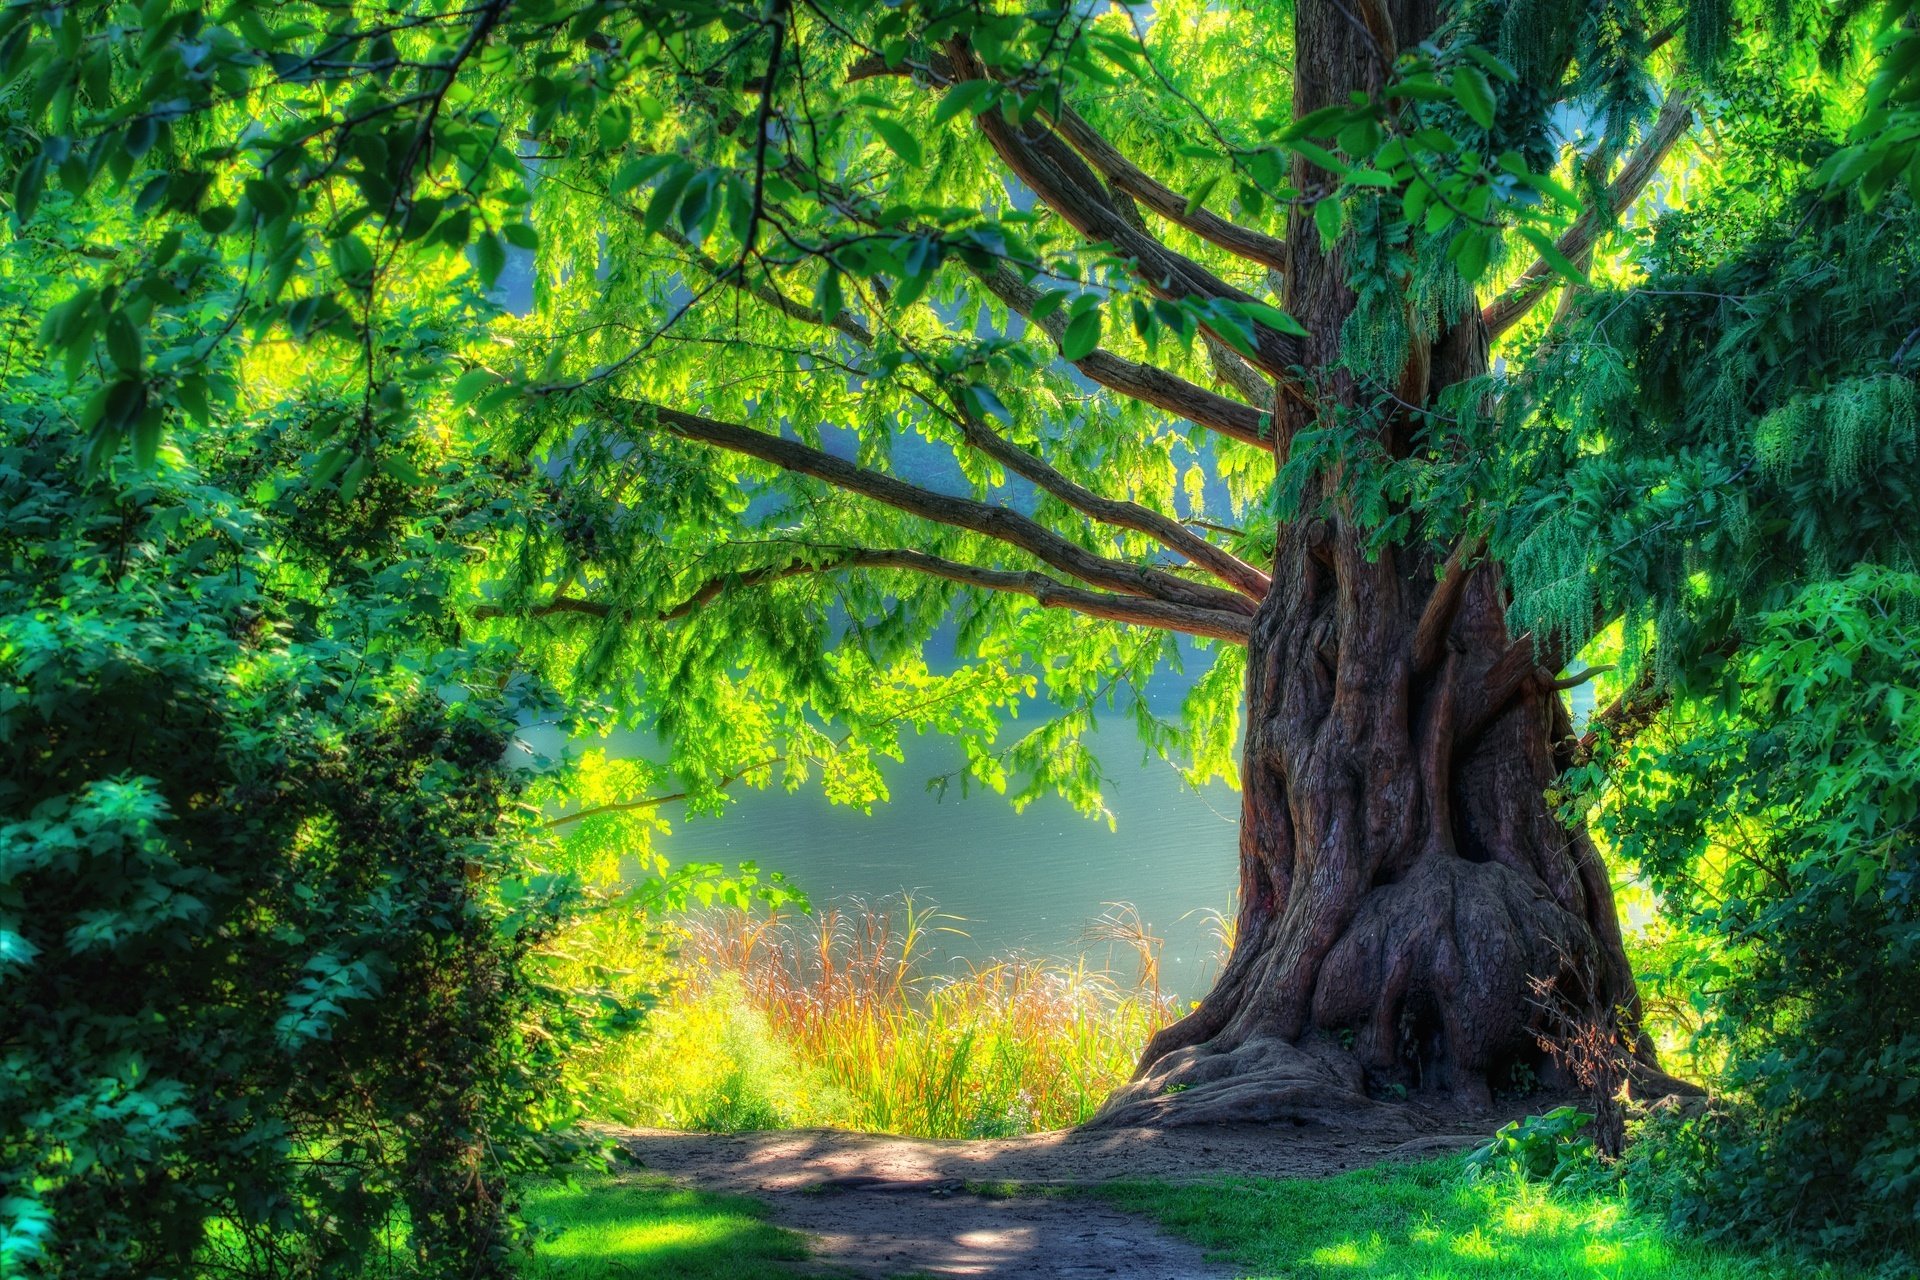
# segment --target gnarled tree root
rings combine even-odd
[[[1224,1050],[1204,1043],[1172,1052],[1156,1060],[1146,1072],[1115,1092],[1084,1128],[1158,1128],[1203,1124],[1293,1122],[1305,1124],[1350,1125],[1364,1112],[1373,1126],[1397,1118],[1408,1109],[1367,1097],[1363,1070],[1353,1055],[1321,1037],[1311,1037],[1299,1045],[1275,1037],[1258,1037]]]

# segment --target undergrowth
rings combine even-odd
[[[935,965],[933,935],[953,929],[949,919],[903,896],[877,903],[854,902],[813,912],[710,910],[678,918],[660,995],[638,1028],[603,1045],[584,1067],[593,1080],[598,1114],[621,1123],[719,1131],[826,1126],[928,1137],[998,1137],[1069,1126],[1084,1120],[1131,1071],[1144,1040],[1176,1012],[1154,983],[1154,939],[1124,909],[1105,919],[1104,941],[1135,932],[1143,977],[1131,983],[1089,966],[1019,956],[946,972]]]

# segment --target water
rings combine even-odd
[[[908,890],[962,920],[945,922],[966,935],[941,934],[940,951],[952,961],[978,961],[1015,951],[1068,959],[1082,955],[1131,979],[1137,968],[1127,949],[1085,939],[1086,928],[1113,903],[1131,903],[1163,943],[1162,987],[1189,1000],[1203,993],[1214,975],[1218,945],[1207,910],[1231,913],[1237,876],[1238,794],[1222,783],[1196,791],[1164,761],[1145,762],[1129,727],[1103,727],[1092,742],[1112,780],[1104,791],[1116,825],[1082,817],[1056,797],[1041,798],[1017,815],[1004,797],[976,790],[964,798],[954,786],[940,799],[924,790],[926,779],[952,770],[962,759],[958,745],[936,739],[909,740],[905,762],[893,762],[886,776],[892,799],[869,814],[829,805],[817,792],[739,791],[723,816],[678,821],[666,848],[673,861],[751,861],[786,874],[817,903],[844,895],[875,898]]]

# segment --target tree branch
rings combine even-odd
[[[1227,436],[1268,449],[1274,448],[1270,417],[1259,408],[1228,398],[1152,365],[1120,357],[1100,348],[1073,364],[1090,379],[1107,388],[1162,409]],[[986,288],[1011,309],[1042,329],[1059,346],[1063,341],[1068,318],[1057,310],[1034,322],[1031,313],[1041,294],[1003,263],[996,263],[991,270],[970,269]]]
[[[990,569],[908,549],[834,549],[833,556],[815,562],[805,560],[716,576],[699,585],[683,602],[648,619],[657,623],[684,619],[732,589],[753,587],[796,577],[861,569],[889,569],[909,571],[981,589],[1029,596],[1043,607],[1061,608],[1106,620],[1219,639],[1245,645],[1252,628],[1246,613],[1074,588],[1038,571]],[[617,615],[618,606],[567,595],[530,610],[536,616],[560,613],[608,619]],[[496,606],[476,608],[476,618],[510,617],[512,611]]]
[[[1693,122],[1692,104],[1685,90],[1669,94],[1648,137],[1624,165],[1607,192],[1604,208],[1588,209],[1556,243],[1562,255],[1577,261],[1590,251],[1600,236],[1613,225],[1615,217],[1631,205]],[[1548,294],[1555,271],[1544,259],[1536,260],[1504,293],[1488,304],[1481,314],[1490,339],[1497,338],[1521,319]]]
[[[1137,264],[1137,277],[1150,291],[1165,299],[1257,303],[1258,299],[1218,278],[1199,264],[1169,248],[1140,229],[1115,207],[1098,177],[1066,142],[1051,129],[1031,135],[1010,125],[999,112],[987,111],[975,116],[977,126],[1005,164],[1059,216],[1088,239],[1106,243]],[[1284,386],[1291,386],[1301,355],[1299,344],[1291,337],[1255,323],[1252,364]],[[950,46],[956,80],[985,79],[987,73],[963,42],[955,40]]]
[[[1423,673],[1433,668],[1444,654],[1444,643],[1449,632],[1466,584],[1485,545],[1484,537],[1460,540],[1447,558],[1440,578],[1424,607],[1414,633],[1412,644],[1412,664],[1415,673]]]
[[[1102,522],[1144,533],[1256,600],[1264,597],[1271,581],[1266,574],[1183,527],[1180,523],[1133,502],[1112,499],[1072,482],[1037,455],[1011,443],[968,414],[958,421],[970,444],[1078,510]],[[671,231],[668,236],[710,274],[754,295],[793,318],[817,325],[828,324],[816,309],[794,301],[767,285],[750,286]],[[1002,300],[1017,299],[1029,305],[1037,293],[1001,263],[992,272],[974,271]],[[831,326],[864,347],[871,347],[872,333],[843,312]],[[1056,312],[1046,318],[1063,332],[1065,321]],[[1166,383],[1181,381],[1154,369]],[[1128,363],[1099,351],[1113,364]],[[1185,383],[1195,394],[1212,394]],[[1095,362],[1090,356],[1081,365]]]
[[[1280,238],[1240,226],[1197,206],[1189,212],[1189,200],[1137,167],[1069,106],[1054,121],[1062,136],[1095,169],[1105,177],[1113,189],[1132,197],[1150,210],[1220,248],[1252,262],[1280,270],[1287,269],[1286,244]]]
[[[1055,127],[1084,160],[1103,176],[1114,191],[1130,196],[1161,216],[1234,255],[1275,269],[1286,270],[1286,248],[1284,240],[1231,222],[1199,207],[1189,212],[1189,200],[1139,168],[1069,106],[1052,118]],[[850,83],[877,76],[910,74],[917,68],[904,62],[892,67],[877,55],[859,59],[848,71]],[[950,83],[959,79],[952,59],[936,53],[924,66],[935,76]]]
[[[1143,533],[1227,582],[1255,601],[1263,599],[1272,585],[1267,574],[1217,546],[1168,517],[1133,502],[1110,499],[1081,486],[1065,476],[1040,457],[1011,443],[968,414],[964,416],[961,425],[970,443],[995,460],[1077,510],[1107,524]]]
[[[674,434],[759,459],[796,473],[808,475],[922,518],[979,533],[1022,549],[1047,564],[1089,584],[1132,595],[1203,609],[1251,616],[1256,606],[1241,594],[1183,579],[1160,570],[1121,562],[1096,554],[1014,510],[988,503],[937,493],[781,437],[646,402],[624,402]]]

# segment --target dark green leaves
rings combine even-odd
[[[1477,67],[1464,65],[1455,69],[1451,84],[1455,99],[1472,120],[1483,129],[1492,129],[1495,117],[1495,101],[1492,89],[1485,76]]]
[[[923,163],[923,152],[918,140],[907,127],[898,121],[884,116],[874,115],[868,121],[889,148],[910,166],[918,166]]]
[[[1098,347],[1102,330],[1101,308],[1095,302],[1078,309],[1066,326],[1061,339],[1061,355],[1069,361],[1078,361],[1089,355]]]

